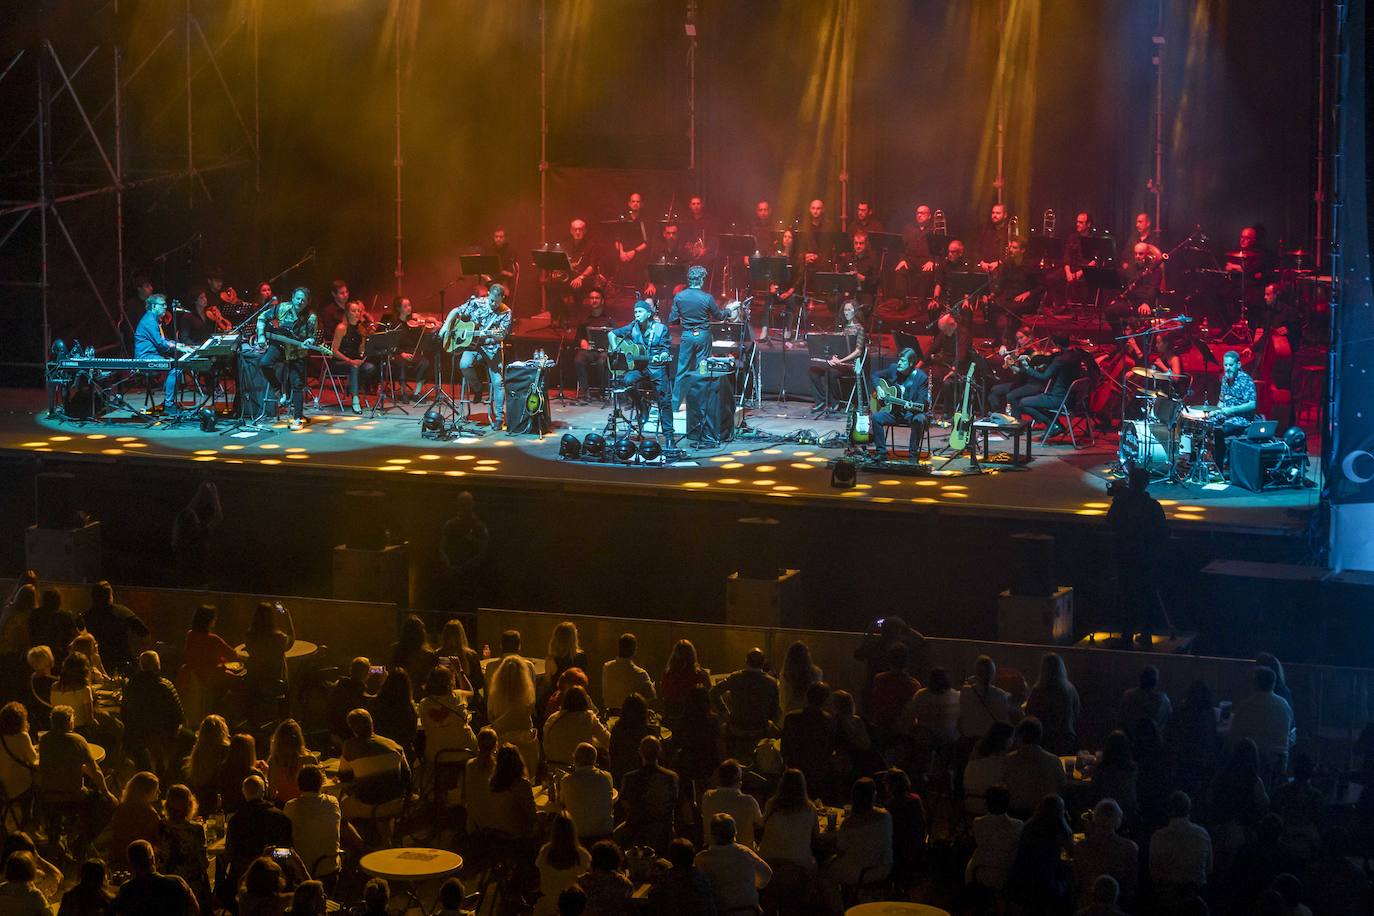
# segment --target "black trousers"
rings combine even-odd
[[[881,451],[886,451],[886,425],[901,426],[910,426],[910,432],[908,443],[909,461],[914,462],[918,460],[921,443],[927,419],[925,414],[908,415],[905,411],[883,409],[871,415],[871,420],[874,446]]]
[[[1043,393],[1043,384],[1035,382],[1028,383],[1014,382],[1007,382],[996,385],[991,389],[987,406],[989,411],[995,411],[1008,404],[1012,407],[1010,411],[1012,416],[1019,416],[1020,403],[1024,398]]]
[[[681,403],[685,390],[686,379],[689,374],[696,372],[700,363],[710,357],[712,340],[708,329],[690,331],[684,330],[678,347],[676,376],[671,393],[671,401],[674,408]]]
[[[607,358],[606,354],[594,349],[578,349],[574,355],[574,366],[578,393],[589,392],[591,373],[595,370],[598,382],[604,387],[606,381]]]
[[[813,364],[808,369],[809,377],[815,400],[815,406],[832,405],[837,404],[841,397],[839,380],[854,377],[854,369],[849,365],[835,367],[825,364]]]
[[[643,369],[634,369],[623,375],[623,382],[629,390],[629,394],[637,410],[646,412],[650,401],[657,402],[660,414],[661,431],[671,439],[674,435],[673,405],[671,401],[672,386],[666,368],[661,366],[653,366]]]
[[[1019,403],[1019,412],[1016,416],[1023,414],[1029,415],[1033,420],[1048,426],[1052,418],[1063,400],[1063,394],[1045,393],[1022,398]]]
[[[303,403],[306,380],[306,361],[303,355],[288,360],[281,346],[273,345],[268,348],[260,363],[265,377],[274,386],[288,395],[290,414],[293,419],[303,419]]]

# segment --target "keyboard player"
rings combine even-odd
[[[167,311],[167,297],[161,293],[154,293],[146,300],[145,311],[136,328],[134,336],[134,358],[138,360],[173,360],[192,348],[167,338],[163,333],[162,320]],[[171,415],[178,413],[180,409],[176,399],[176,391],[182,374],[178,368],[166,372],[163,403],[164,414]]]

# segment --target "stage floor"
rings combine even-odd
[[[478,487],[483,478],[499,479],[504,486],[560,486],[582,490],[609,488],[646,494],[688,491],[703,498],[778,499],[851,504],[874,511],[937,505],[942,513],[1073,518],[1099,523],[1109,504],[1104,469],[1115,460],[1116,435],[1099,435],[1095,446],[1075,450],[1071,445],[1034,445],[1034,462],[1016,470],[1004,462],[985,463],[983,474],[967,474],[968,460],[960,456],[941,469],[948,430],[933,429],[933,473],[913,476],[901,468],[860,471],[855,489],[832,489],[829,466],[844,450],[782,440],[804,430],[816,438],[843,428],[842,420],[814,420],[806,403],[769,400],[747,414],[753,430],[716,449],[688,449],[688,457],[669,466],[632,466],[559,460],[560,436],[602,432],[609,411],[596,402],[586,408],[553,400],[554,431],[543,438],[495,433],[446,441],[422,440],[418,410],[358,416],[329,409],[314,411],[306,428],[292,433],[282,423],[269,431],[228,434],[202,432],[194,423],[175,428],[131,418],[84,423],[47,420],[42,390],[0,389],[0,452],[10,456],[51,452],[103,461],[165,463],[189,469],[195,465],[272,467],[284,474],[411,475],[467,479]],[[1303,529],[1318,500],[1318,487],[1254,493],[1224,485],[1214,489],[1160,485],[1152,487],[1175,525],[1253,534],[1292,535]],[[1010,451],[1010,442],[993,439],[992,453]],[[898,428],[896,446],[903,456],[907,430]]]

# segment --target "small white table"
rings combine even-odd
[[[422,847],[399,847],[369,853],[361,859],[359,866],[363,872],[373,877],[377,877],[404,884],[407,900],[423,913],[429,913],[420,899],[417,885],[425,881],[443,878],[460,870],[463,864],[462,856],[447,850]]]
[[[950,916],[949,912],[930,905],[918,903],[892,901],[888,902],[872,902],[859,904],[848,908],[845,912],[845,916]]]

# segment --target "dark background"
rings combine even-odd
[[[540,3],[400,0],[257,2],[248,0],[192,0],[192,140],[199,177],[152,181],[125,194],[125,272],[146,269],[175,295],[211,261],[242,291],[316,249],[318,255],[280,281],[323,289],[337,275],[380,309],[395,288],[394,16],[400,31],[405,288],[423,308],[437,308],[436,289],[455,274],[457,255],[504,223],[520,251],[539,244]],[[703,191],[717,217],[747,219],[759,197],[773,199],[775,217],[791,220],[817,195],[839,210],[841,99],[850,95],[850,204],[869,197],[890,227],[900,229],[918,200],[947,211],[952,232],[968,235],[994,196],[993,91],[999,64],[999,0],[833,2],[829,0],[701,0],[696,6],[697,169],[687,173],[687,0],[570,0],[547,4],[549,238],[562,238],[571,204],[556,188],[595,188],[581,206],[593,222],[620,212],[625,175],[654,174],[642,187]],[[1270,245],[1308,246],[1313,229],[1317,3],[1288,0],[1164,0],[1166,243],[1199,225],[1224,249],[1249,221],[1266,228]],[[1153,165],[1151,40],[1157,4],[1138,0],[1006,0],[1007,198],[1026,232],[1052,206],[1064,232],[1082,207],[1119,236],[1144,205]],[[115,150],[110,92],[114,49],[121,49],[125,79],[122,153],[128,181],[186,168],[186,26],[183,2],[52,2],[46,29],[108,154]],[[106,312],[129,294],[116,279],[113,194],[99,194],[58,208],[85,270],[50,219],[51,325],[55,336],[114,339]],[[0,67],[26,51],[0,82],[0,200],[22,201],[36,194],[34,117],[43,4],[0,0]],[[0,363],[35,362],[41,357],[41,310],[36,280],[39,220],[0,215],[0,309],[11,332],[0,337]],[[52,103],[52,150],[58,193],[98,189],[110,180],[69,96]],[[646,213],[660,216],[670,199],[647,190]],[[263,143],[256,163],[250,140],[256,109]],[[198,33],[217,53],[211,66]]]

